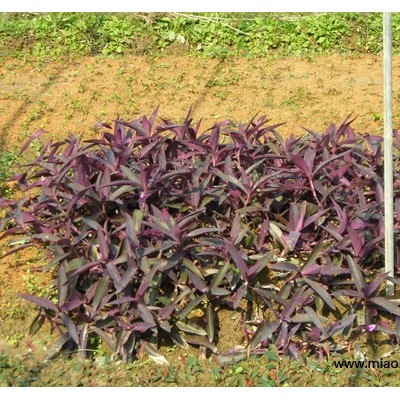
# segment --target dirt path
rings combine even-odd
[[[213,122],[229,118],[235,121],[247,121],[256,113],[267,115],[273,123],[288,122],[278,130],[284,135],[302,133],[302,126],[318,131],[324,130],[330,122],[340,123],[351,112],[357,119],[352,125],[357,131],[378,134],[382,133],[382,58],[370,55],[346,56],[333,55],[308,60],[304,58],[230,59],[223,61],[180,56],[155,59],[140,57],[109,58],[101,57],[80,59],[70,63],[52,63],[41,67],[18,60],[3,60],[0,65],[0,138],[6,150],[20,146],[21,140],[39,128],[47,129],[53,136],[64,137],[71,133],[84,133],[86,137],[91,135],[91,127],[98,121],[110,121],[118,115],[129,120],[136,116],[150,113],[159,103],[161,116],[175,120],[183,118],[192,104],[194,119],[203,118],[203,129],[209,128]],[[395,57],[393,67],[394,89],[394,127],[398,128],[400,124],[400,57]]]

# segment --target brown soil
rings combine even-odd
[[[23,139],[36,130],[42,128],[50,132],[51,136],[59,138],[67,136],[71,133],[84,133],[86,137],[93,135],[91,129],[97,121],[111,121],[119,115],[129,120],[139,115],[150,113],[159,104],[161,117],[180,121],[192,105],[194,119],[203,118],[203,129],[208,129],[214,122],[229,118],[237,122],[246,122],[257,113],[268,116],[272,123],[288,122],[278,130],[284,137],[292,132],[296,135],[302,134],[301,126],[322,132],[330,122],[339,123],[350,113],[357,118],[353,124],[356,131],[379,135],[383,130],[382,57],[370,55],[344,56],[334,55],[312,59],[298,58],[235,59],[217,60],[181,56],[154,58],[133,56],[120,58],[82,58],[74,61],[55,63],[40,66],[15,59],[3,60],[0,65],[0,138],[5,149],[13,149],[20,146]],[[400,121],[400,57],[394,57],[393,67],[394,91],[394,126],[398,128]]]

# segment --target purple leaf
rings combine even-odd
[[[170,316],[176,309],[176,304],[172,303],[168,305],[163,307],[159,312],[159,317],[164,320],[165,320],[170,317]]]
[[[366,285],[366,283],[361,269],[359,265],[355,262],[351,256],[347,256],[347,257],[349,268],[358,292],[363,292],[363,288],[365,291]]]
[[[46,319],[44,315],[40,312],[39,313],[32,322],[29,329],[29,335],[31,336],[35,335],[38,331],[43,325]]]
[[[147,354],[155,363],[164,365],[168,365],[169,363],[163,355],[157,350],[155,346],[150,343],[144,343],[144,349]]]
[[[249,279],[261,272],[268,265],[275,255],[275,253],[273,252],[269,252],[264,256],[259,259],[253,266],[248,269],[247,275]]]
[[[352,297],[363,298],[366,296],[361,292],[350,289],[343,289],[341,290],[337,290],[332,293],[332,296],[338,297],[339,296],[347,296]]]
[[[117,342],[111,334],[106,333],[100,329],[95,326],[92,328],[95,333],[96,333],[102,338],[104,342],[111,350],[111,351],[116,352],[117,350]]]
[[[206,314],[207,324],[206,328],[209,341],[212,342],[214,341],[215,329],[215,315],[213,305],[209,302],[207,306]]]
[[[132,330],[140,333],[144,333],[151,329],[155,327],[157,325],[154,323],[148,323],[139,322],[132,324],[132,326],[128,329],[132,329]]]
[[[287,262],[276,262],[278,263],[273,263],[271,266],[272,269],[283,271],[295,272],[299,272],[299,268],[294,264]]]
[[[109,243],[108,238],[106,233],[107,231],[107,227],[103,228],[99,228],[97,231],[97,237],[99,248],[101,255],[101,256],[100,260],[105,261],[109,259]]]
[[[182,322],[184,321],[177,321],[176,325],[177,325],[178,328],[185,332],[192,334],[203,336],[207,336],[207,332],[202,328],[198,326],[194,326],[194,325],[187,323]]]
[[[312,327],[308,335],[308,340],[315,343],[320,342],[321,338],[321,330],[314,326],[315,327]]]
[[[366,298],[368,298],[376,294],[377,291],[382,284],[386,279],[388,275],[388,273],[383,273],[379,275],[373,280],[363,288],[363,292]]]
[[[203,336],[195,335],[185,334],[185,338],[188,343],[198,346],[201,346],[207,348],[215,354],[219,353],[217,348],[213,343],[209,341],[209,339]]]
[[[217,169],[214,169],[213,171],[215,175],[216,175],[222,179],[223,181],[231,183],[236,186],[240,189],[246,194],[249,194],[249,188],[246,188],[238,179],[233,176],[228,175],[224,173]]]
[[[297,242],[301,236],[301,233],[296,231],[290,231],[288,235],[285,235],[280,238],[287,244],[289,250],[292,251],[294,250],[297,243]]]
[[[308,218],[305,221],[302,228],[304,229],[306,227],[318,220],[322,215],[326,214],[326,213],[330,210],[327,209],[319,211]]]
[[[225,243],[226,247],[234,262],[236,266],[239,270],[243,278],[243,279],[247,279],[248,269],[248,268],[246,263],[237,249],[230,242],[226,240]]]
[[[260,230],[258,238],[258,246],[257,250],[260,250],[263,245],[264,245],[266,236],[269,230],[270,226],[268,217],[266,217],[260,227]]]
[[[150,286],[152,282],[154,276],[158,269],[158,265],[154,265],[150,270],[144,277],[136,293],[135,298],[136,301],[140,301],[142,298],[144,294]]]
[[[345,211],[341,209],[339,205],[332,199],[332,203],[333,203],[337,213],[339,220],[339,227],[338,232],[341,236],[344,233],[347,227],[348,221],[347,215]]]
[[[245,284],[241,284],[239,288],[237,289],[235,294],[230,297],[226,303],[234,309],[237,309],[245,294],[246,294],[247,288]]]
[[[314,162],[316,155],[316,151],[310,148],[307,148],[304,154],[304,161],[305,161],[307,165],[308,171],[312,171],[313,170]]]
[[[369,298],[369,301],[377,305],[392,314],[397,315],[395,316],[400,316],[400,307],[394,303],[393,303],[389,300],[383,297],[371,297],[373,298]]]
[[[350,314],[341,320],[333,323],[328,326],[323,334],[321,338],[323,340],[341,331],[342,331],[353,324],[354,319],[356,318],[356,314]]]
[[[358,231],[348,226],[347,229],[348,232],[353,246],[355,255],[358,256],[360,255],[363,249],[363,238],[358,235]]]
[[[128,265],[126,272],[122,275],[121,279],[115,284],[116,291],[116,295],[117,294],[124,290],[132,280],[138,270],[138,266],[134,260],[131,261],[133,262],[127,263]]]
[[[25,151],[32,142],[34,140],[40,137],[42,134],[47,133],[47,132],[43,130],[39,130],[32,135],[29,138],[23,145],[20,151],[20,155]]]
[[[345,268],[339,267],[332,265],[323,265],[321,266],[321,270],[320,272],[321,276],[335,276],[341,274],[350,274],[350,272],[349,270]]]
[[[325,244],[323,238],[321,238],[317,244],[315,244],[311,253],[304,264],[303,265],[302,269],[306,268],[309,265],[314,263],[320,256],[322,252],[322,250]]]
[[[137,308],[139,312],[141,317],[145,323],[156,325],[154,317],[152,313],[148,307],[146,305],[139,303],[137,306]]]
[[[190,238],[205,234],[205,233],[218,232],[221,230],[218,228],[198,228],[187,233],[186,236],[186,237],[190,237]]]
[[[320,332],[323,332],[324,330],[324,326],[320,318],[312,308],[308,306],[307,305],[304,309],[307,314],[308,315],[315,326],[316,327],[317,327]]]
[[[300,287],[302,288],[297,289],[285,307],[281,314],[282,319],[286,320],[291,318],[291,317],[295,311],[298,304],[303,302],[304,300],[302,297],[305,290],[305,286]]]
[[[291,158],[295,165],[301,169],[307,177],[311,177],[310,172],[310,170],[307,164],[303,158],[299,155],[297,154],[293,154],[291,157]]]
[[[65,314],[61,314],[61,319],[65,326],[66,326],[68,333],[77,345],[79,345],[79,337],[76,325],[75,325],[69,317]]]
[[[121,276],[118,269],[114,263],[113,262],[110,262],[106,263],[106,270],[109,277],[110,275],[111,280],[112,280],[115,287],[117,286],[121,279]]]
[[[288,336],[288,332],[289,324],[285,321],[283,321],[280,326],[279,334],[278,335],[276,339],[275,344],[278,349],[280,349],[284,348],[287,344],[289,338]]]
[[[18,296],[35,304],[42,308],[46,309],[47,310],[51,310],[57,313],[58,311],[58,307],[53,303],[47,299],[35,296],[36,295],[26,294],[18,294]]]
[[[316,292],[331,309],[335,310],[336,308],[333,302],[332,298],[324,287],[320,284],[308,278],[304,277],[303,276],[304,281]]]
[[[256,347],[262,342],[267,339],[278,329],[282,322],[278,321],[273,321],[271,322],[267,320],[264,320],[257,329],[252,338],[250,344],[250,348],[252,349]]]
[[[93,307],[96,312],[102,301],[108,292],[109,278],[106,274],[98,281],[93,301]]]
[[[188,270],[187,272],[190,279],[192,283],[196,288],[198,290],[202,293],[205,293],[209,291],[209,289],[205,281],[196,274]]]
[[[29,243],[19,246],[18,247],[6,252],[5,254],[0,255],[0,260],[8,256],[18,252],[25,248],[31,247],[34,246],[33,243]]]
[[[77,296],[76,296],[69,300],[60,307],[60,310],[64,312],[69,312],[76,309],[82,305],[83,303],[83,301]]]
[[[230,354],[226,354],[218,355],[214,357],[214,360],[218,365],[223,366],[235,364],[247,357],[247,355],[245,351],[243,349],[243,351]]]

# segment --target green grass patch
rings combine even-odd
[[[137,362],[128,364],[113,360],[111,356],[102,354],[97,355],[91,360],[80,361],[76,358],[65,360],[59,359],[46,362],[33,353],[22,355],[15,355],[2,351],[0,355],[0,386],[45,386],[69,386],[73,387],[86,386],[171,386],[248,387],[293,387],[370,386],[374,387],[399,386],[400,382],[395,368],[338,368],[335,362],[356,360],[350,355],[333,355],[329,360],[321,361],[307,355],[297,360],[281,357],[271,351],[260,357],[250,357],[234,365],[220,366],[211,359],[205,360],[196,355],[190,355],[175,351],[169,355],[170,365],[157,365],[145,357]]]
[[[12,151],[5,151],[0,154],[0,196],[2,196],[12,193],[7,185],[6,180],[11,177],[14,171],[14,168],[19,159],[18,154]]]
[[[0,49],[4,54],[15,57],[53,58],[103,54],[110,55],[127,54],[144,54],[157,55],[161,52],[185,52],[214,57],[225,57],[229,55],[236,55],[258,57],[277,52],[280,55],[305,55],[336,52],[365,52],[377,54],[382,51],[382,13],[200,13],[196,14],[164,13],[3,13],[0,22]],[[396,12],[393,16],[393,37],[394,53],[398,54],[400,50],[400,14]]]

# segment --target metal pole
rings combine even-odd
[[[384,214],[385,236],[385,270],[391,278],[394,276],[394,244],[393,221],[393,153],[392,148],[393,142],[392,119],[392,16],[390,12],[385,12],[383,15],[383,39],[384,71]],[[392,282],[387,281],[386,291],[386,295],[390,296],[394,294],[394,286]]]

